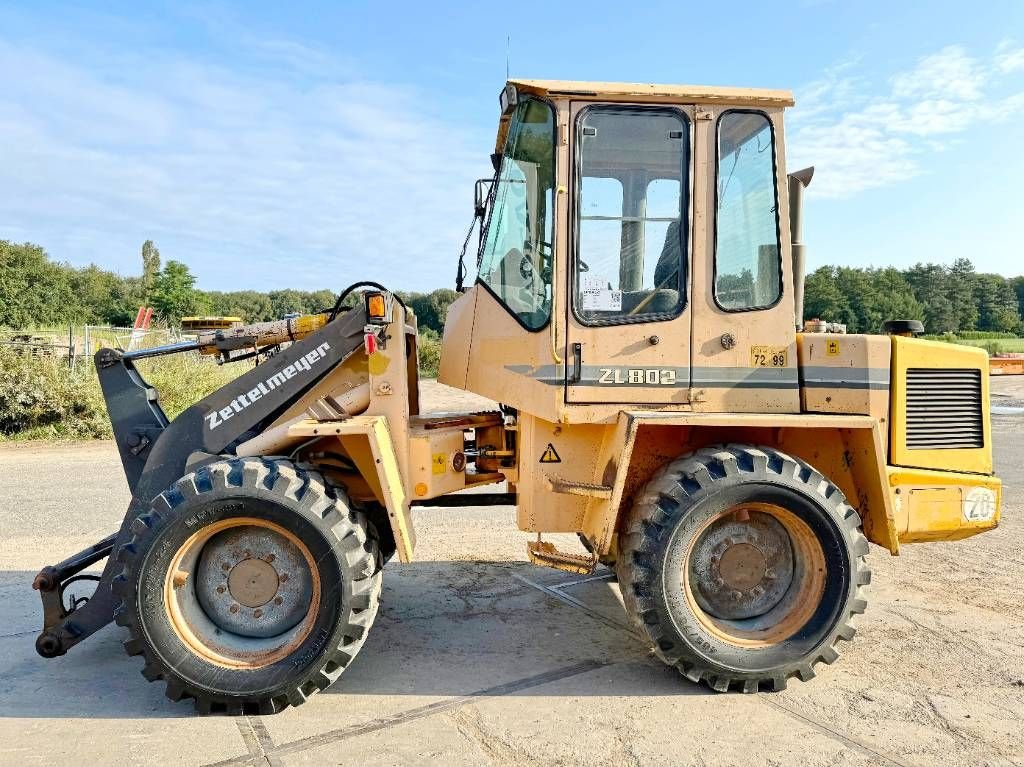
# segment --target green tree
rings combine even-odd
[[[865,330],[872,333],[881,332],[881,324],[890,319],[907,319],[924,320],[924,309],[915,298],[912,290],[901,272],[893,267],[889,268],[874,270],[870,273],[874,289],[875,304],[873,312],[879,323],[876,327],[870,327]]]
[[[440,288],[426,294],[420,293],[413,293],[401,296],[416,315],[419,328],[430,328],[438,333],[442,332],[448,308],[460,295],[452,289]]]
[[[975,279],[977,305],[978,309],[978,329],[986,331],[1019,332],[1021,324],[1021,317],[1016,293],[1008,280],[1000,275],[994,274],[978,274]]]
[[[306,306],[305,309],[307,313],[314,314],[324,310],[328,310],[332,308],[336,300],[337,294],[330,290],[322,289],[307,294]]]
[[[1024,276],[1019,276],[1011,279],[1011,284],[1017,296],[1018,310],[1021,316],[1024,317]]]
[[[142,246],[141,252],[143,268],[141,283],[143,298],[147,297],[154,286],[155,280],[160,272],[161,266],[160,254],[152,240],[146,240]]]
[[[174,260],[169,260],[156,277],[154,283],[150,298],[152,305],[163,319],[170,323],[178,323],[182,317],[202,311],[203,307],[202,295],[194,288],[196,279],[185,264]]]
[[[949,284],[950,298],[957,325],[957,330],[973,330],[977,328],[979,319],[976,295],[976,276],[973,264],[966,258],[957,258],[949,270]]]
[[[268,294],[255,291],[248,290],[244,291],[222,292],[214,291],[207,293],[212,314],[220,316],[237,316],[247,323],[267,321],[275,319],[272,305]]]
[[[84,321],[88,315],[73,287],[71,280],[73,271],[69,266],[51,262],[43,248],[29,243],[17,244],[0,240],[0,325],[15,327],[26,327],[34,325],[50,325]]]
[[[878,309],[878,299],[873,282],[866,271],[862,269],[846,267],[836,268],[836,286],[844,296],[848,308],[840,320],[847,325],[848,333],[863,333],[878,332],[883,318]]]
[[[950,296],[949,274],[945,268],[938,264],[926,264],[918,263],[906,272],[905,276],[913,291],[914,296],[923,308],[925,329],[929,333],[941,334],[958,330],[958,320]]]
[[[805,283],[804,312],[804,319],[820,319],[834,322],[843,321],[838,318],[849,316],[849,307],[846,298],[837,285],[834,267],[823,266],[806,276]]]
[[[283,289],[281,290],[271,291],[268,295],[271,305],[274,319],[279,319],[291,313],[306,313],[306,302],[303,295],[300,291],[292,289]]]

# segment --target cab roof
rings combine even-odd
[[[789,107],[795,105],[791,91],[783,90],[708,86],[601,82],[557,80],[511,79],[507,82],[515,87],[518,91],[540,96],[594,98],[610,101],[694,103],[726,104],[744,106]]]
[[[791,91],[785,90],[708,86],[554,80],[524,79],[508,79],[506,88],[510,84],[520,93],[542,97],[590,99],[613,102],[618,101],[633,103],[714,104],[747,107],[792,107],[795,102]],[[496,137],[496,153],[502,152],[511,116],[506,113],[501,116]]]

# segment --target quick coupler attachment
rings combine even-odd
[[[100,604],[109,605],[110,600],[104,592],[109,591],[109,583],[104,583],[101,575],[81,574],[84,569],[111,555],[117,535],[113,534],[95,544],[55,565],[45,567],[35,576],[32,587],[40,593],[43,609],[43,629],[36,641],[36,649],[41,656],[50,658],[62,655],[80,639],[93,633],[112,619],[112,614],[104,619],[104,611]],[[96,590],[91,597],[76,597],[67,590],[71,585],[85,581],[97,582]],[[102,596],[94,606],[99,609],[88,610],[89,615],[84,622],[69,621],[70,616],[93,602],[97,595]]]

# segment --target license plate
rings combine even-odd
[[[751,367],[773,367],[778,368],[787,366],[787,347],[759,346],[751,346],[750,353]]]

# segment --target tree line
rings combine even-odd
[[[141,305],[152,306],[159,320],[169,325],[178,324],[182,317],[199,315],[236,316],[247,322],[273,321],[292,313],[315,313],[333,306],[338,292],[330,290],[306,291],[287,289],[264,292],[250,290],[234,291],[204,291],[196,287],[196,278],[184,263],[172,259],[162,263],[159,251],[152,241],[146,241],[141,248],[141,276],[123,276],[93,265],[80,268],[51,260],[43,248],[30,243],[18,244],[0,240],[0,327],[23,328],[76,324],[131,326]],[[458,296],[452,289],[440,289],[427,293],[397,293],[416,313],[420,327],[441,333],[448,305]]]
[[[172,326],[188,315],[239,316],[246,322],[269,321],[293,313],[314,313],[333,306],[336,294],[333,290],[203,291],[196,287],[196,279],[185,264],[172,259],[162,263],[159,251],[151,240],[142,245],[140,276],[122,276],[94,265],[78,268],[51,260],[43,248],[32,244],[17,244],[0,240],[0,327],[21,328],[72,324],[131,325],[140,305],[153,306],[160,320]],[[886,319],[920,319],[930,334],[982,331],[1024,334],[1024,276],[1006,278],[998,274],[977,273],[969,258],[959,258],[949,266],[922,262],[907,269],[824,266],[806,276],[805,317],[845,323],[849,332],[878,333]],[[440,334],[448,307],[458,294],[444,287],[427,293],[397,293],[416,312],[421,328]]]
[[[807,276],[805,292],[805,317],[846,323],[848,332],[877,333],[887,319],[915,319],[923,321],[927,334],[940,334],[979,331],[1021,334],[1024,311],[1024,276],[1006,278],[998,274],[978,273],[968,258],[958,258],[949,266],[921,262],[908,269],[885,268],[821,267]]]

